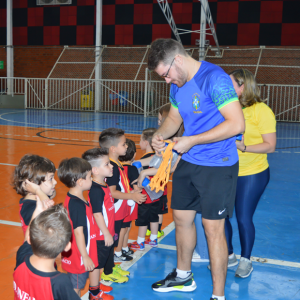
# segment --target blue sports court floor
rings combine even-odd
[[[292,123],[277,123],[277,145],[276,152],[268,155],[271,173],[271,180],[259,204],[254,217],[256,228],[256,240],[252,254],[254,271],[247,279],[234,278],[235,267],[228,269],[226,285],[226,299],[260,300],[267,299],[285,300],[290,299],[300,299],[300,178],[299,174],[300,166],[300,124]],[[144,119],[141,115],[130,115],[78,112],[45,111],[33,110],[0,110],[0,143],[8,148],[1,151],[0,168],[5,167],[9,161],[13,165],[18,162],[12,160],[9,154],[14,153],[13,141],[19,141],[28,142],[29,147],[37,147],[36,142],[45,143],[52,146],[51,151],[57,146],[71,145],[74,147],[83,145],[88,146],[97,146],[96,133],[108,127],[116,127],[124,129],[127,134],[137,135],[141,133],[142,129],[149,127],[157,127],[157,119],[153,117]],[[158,248],[154,249],[146,248],[145,252],[135,253],[135,258],[132,264],[123,263],[123,267],[131,272],[129,283],[123,284],[113,284],[113,296],[117,299],[128,300],[140,298],[147,300],[160,299],[209,299],[212,291],[212,280],[206,263],[192,263],[192,270],[198,287],[194,293],[156,293],[151,290],[151,283],[164,278],[176,265],[176,249],[174,223],[170,223],[165,230],[166,236],[161,240]],[[239,255],[240,251],[236,221],[233,219],[234,241],[235,253]],[[26,127],[37,135],[37,140],[29,138],[29,134],[18,134],[16,128]],[[5,216],[0,212],[1,219],[11,221],[20,222],[9,215]],[[80,131],[85,131],[84,136],[80,135]],[[7,155],[3,155],[3,151],[7,151]],[[2,205],[0,211],[6,206]],[[86,295],[81,299],[87,299]]]

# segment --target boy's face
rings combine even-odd
[[[81,186],[83,191],[90,190],[90,189],[92,185],[92,171],[89,171],[87,174],[85,179],[81,179],[82,181],[82,186]]]
[[[113,166],[110,162],[109,157],[106,155],[101,158],[99,167],[93,167],[97,169],[99,175],[105,177],[112,177],[113,173]]]
[[[118,144],[115,148],[116,154],[119,156],[124,156],[126,153],[128,147],[126,143],[126,139],[125,135],[124,135],[120,137],[119,140]]]
[[[45,177],[45,181],[43,181],[40,185],[41,190],[46,194],[46,195],[51,196],[53,195],[55,191],[55,187],[57,183],[57,182],[54,178],[54,173],[47,173]]]
[[[162,123],[162,116],[159,112],[158,114],[158,126],[160,127]]]
[[[147,146],[147,141],[143,139],[145,138],[144,137],[142,133],[140,140],[140,144],[139,142],[141,150],[146,150]]]

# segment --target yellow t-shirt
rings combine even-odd
[[[262,103],[257,103],[249,107],[244,108],[243,110],[245,121],[245,125],[244,142],[246,146],[259,144],[263,142],[262,136],[260,135],[276,132],[276,122],[274,114],[270,108],[266,104]],[[239,176],[244,176],[256,174],[261,172],[267,169],[269,165],[267,159],[267,154],[250,153],[248,152],[242,153],[242,151],[238,150],[239,160]]]

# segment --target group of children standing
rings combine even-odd
[[[136,155],[136,147],[134,142],[126,138],[123,130],[115,128],[103,130],[99,137],[100,148],[90,149],[83,153],[81,158],[75,157],[61,161],[58,170],[58,178],[69,189],[63,205],[54,205],[55,188],[56,182],[54,175],[56,170],[54,165],[49,159],[35,155],[24,155],[14,173],[13,185],[18,194],[23,196],[20,201],[20,217],[25,237],[24,242],[17,252],[17,262],[14,274],[14,283],[15,299],[79,299],[81,290],[89,277],[89,299],[113,300],[113,296],[108,294],[112,288],[99,282],[100,280],[123,283],[128,281],[130,273],[114,263],[133,260],[134,250],[144,250],[146,244],[156,248],[158,235],[164,235],[161,229],[162,215],[167,212],[167,201],[166,190],[161,198],[151,201],[144,189],[138,187],[137,182],[146,176],[148,167],[139,174],[137,168],[131,165]],[[151,146],[152,137],[155,132],[154,127],[143,131],[140,142],[140,148],[146,152],[141,160],[146,165],[147,158],[155,154]],[[133,220],[139,228],[137,242],[128,245],[128,236]],[[61,252],[61,267],[68,275],[57,272],[55,260]],[[146,232],[151,230],[150,238],[146,239]],[[84,198],[84,191],[88,191],[88,198]]]

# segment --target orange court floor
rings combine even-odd
[[[12,276],[16,261],[16,252],[23,242],[24,236],[20,226],[19,209],[19,203],[20,197],[11,186],[11,180],[14,169],[24,155],[28,153],[37,154],[49,158],[57,167],[62,159],[73,157],[81,157],[82,153],[87,150],[98,146],[98,142],[99,132],[80,131],[78,130],[44,129],[38,128],[0,125],[0,180],[2,183],[2,196],[0,200],[0,220],[8,221],[7,224],[0,223],[1,246],[0,251],[0,299],[13,299],[14,295],[13,290],[13,280]],[[55,203],[63,203],[68,189],[59,180],[56,173],[55,178],[57,181]],[[141,157],[143,153],[138,146],[140,135],[136,134],[128,134],[127,137],[135,141],[137,145],[137,159]],[[171,209],[168,213],[164,216],[162,229],[173,221]],[[129,237],[129,239],[136,240],[138,229],[133,222]],[[82,293],[82,296],[88,291],[88,282]],[[168,184],[168,195],[171,195],[171,184]],[[57,261],[59,271],[62,271],[60,264],[60,258]]]

